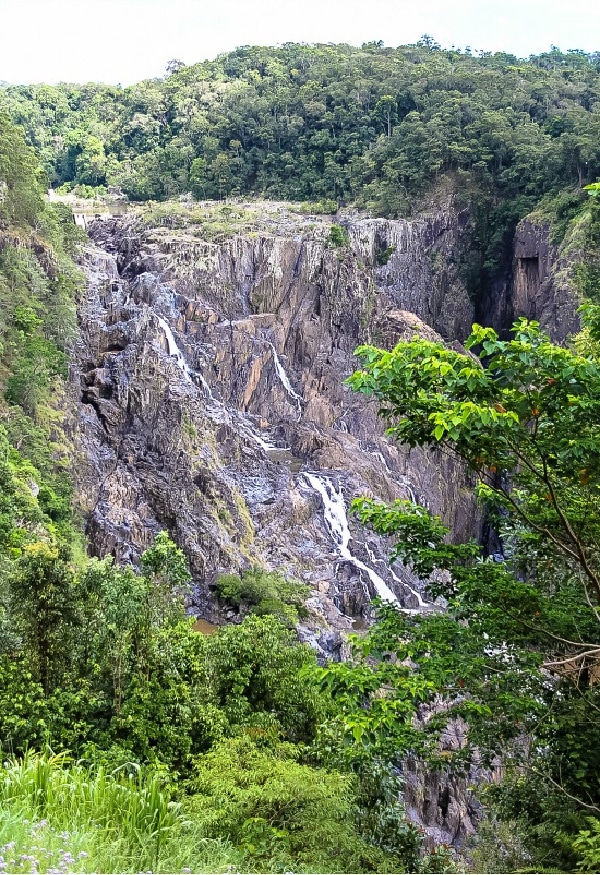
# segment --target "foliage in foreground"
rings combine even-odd
[[[553,345],[534,322],[517,321],[510,340],[500,340],[493,330],[475,325],[463,353],[417,338],[388,352],[365,346],[357,350],[363,366],[349,381],[354,389],[376,396],[390,425],[388,433],[403,443],[450,453],[468,467],[491,513],[502,543],[495,556],[483,556],[477,543],[450,543],[446,527],[425,509],[400,500],[391,505],[360,498],[353,506],[363,522],[397,539],[392,555],[405,561],[428,583],[429,594],[447,599],[447,612],[411,617],[383,605],[376,627],[356,646],[355,663],[316,669],[322,687],[330,690],[340,708],[335,724],[346,741],[361,744],[366,758],[376,753],[389,759],[417,752],[439,768],[468,768],[476,763],[491,766],[501,758],[527,780],[508,782],[490,798],[500,819],[520,821],[533,866],[570,870],[581,858],[583,843],[572,843],[587,815],[600,813],[600,736],[598,730],[600,651],[600,367],[589,344],[578,352]],[[454,753],[440,747],[440,738],[451,719],[465,718],[469,728],[462,746]]]
[[[236,869],[241,865],[241,855],[227,842],[206,837],[198,825],[184,814],[181,803],[171,800],[157,774],[131,777],[120,771],[111,774],[102,766],[92,769],[73,762],[64,754],[54,755],[49,751],[39,756],[30,752],[21,760],[9,760],[0,770],[0,871],[19,872],[125,872],[136,871],[175,872],[179,871],[214,872]]]

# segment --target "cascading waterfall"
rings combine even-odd
[[[368,543],[366,541],[364,545],[369,558],[372,563],[378,563],[387,564],[387,566],[393,579],[402,587],[408,589],[411,594],[414,595],[417,600],[419,607],[418,609],[414,609],[404,608],[403,610],[408,613],[421,613],[423,609],[427,609],[428,606],[419,591],[413,588],[407,583],[398,577],[390,564],[385,563],[385,560],[375,557]]]
[[[272,351],[275,368],[278,377],[289,396],[296,401],[298,412],[298,418],[300,418],[302,411],[302,404],[304,400],[292,387],[288,376],[280,360],[274,344],[269,341],[264,341],[268,344]]]
[[[240,432],[258,445],[267,453],[279,450],[280,448],[261,437],[250,425],[246,424],[244,426],[240,426]]]
[[[170,326],[164,318],[157,316],[158,323],[164,333],[166,338],[169,356],[175,357],[177,364],[184,375],[189,382],[192,382],[190,369],[185,360],[176,342]]]
[[[306,472],[302,476],[306,479],[311,488],[321,495],[324,506],[324,516],[327,527],[343,558],[349,561],[368,575],[379,597],[383,600],[400,607],[398,599],[379,575],[360,560],[353,556],[349,548],[349,543],[351,539],[345,503],[341,489],[337,491],[330,478],[312,473]]]
[[[177,344],[171,329],[169,325],[164,318],[157,316],[157,320],[166,337],[169,355],[175,358],[178,365],[185,377],[189,382],[193,382],[192,375],[198,378],[206,394],[212,401],[216,400],[207,382],[204,377],[200,372],[191,370],[187,364],[182,353]]]
[[[168,354],[174,358],[187,381],[192,382],[192,375],[198,378],[207,396],[216,403],[222,406],[215,398],[207,382],[200,372],[192,371],[187,364],[182,353],[177,344],[171,328],[164,318],[157,316],[157,320],[166,337],[168,350]],[[280,452],[289,448],[282,448],[264,439],[257,432],[247,421],[238,423],[240,433],[255,443],[267,453],[275,451]],[[285,375],[285,380],[290,383],[280,364],[279,366]],[[289,388],[293,394],[293,389]]]

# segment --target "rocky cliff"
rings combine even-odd
[[[560,245],[551,243],[551,227],[548,222],[525,219],[517,227],[514,244],[513,279],[513,306],[515,315],[524,315],[531,319],[536,319],[555,342],[561,343],[570,335],[580,330],[580,320],[576,312],[579,301],[573,280],[573,265],[578,260],[576,252],[569,251],[573,229],[569,232],[569,238]]]
[[[270,204],[228,208],[228,227],[201,224],[197,207],[178,206],[157,216],[149,209],[91,223],[84,260],[88,284],[79,308],[81,335],[72,359],[70,423],[76,454],[76,493],[94,553],[134,564],[158,531],[166,528],[188,557],[195,585],[190,610],[215,623],[236,619],[213,595],[217,573],[259,565],[309,583],[308,615],[298,633],[324,657],[341,657],[345,630],[365,624],[374,594],[396,600],[406,611],[430,610],[419,582],[402,566],[387,567],[389,544],[347,517],[350,498],[365,494],[385,499],[404,498],[424,504],[443,517],[458,538],[477,534],[481,520],[461,468],[442,455],[408,450],[387,440],[373,403],[348,391],[343,380],[355,369],[354,348],[364,341],[388,347],[415,334],[453,344],[467,336],[475,310],[461,279],[460,265],[473,233],[468,216],[448,203],[439,211],[411,221],[375,220],[347,214],[342,245],[334,245],[331,219],[295,213],[287,204]],[[523,221],[517,230],[512,274],[488,308],[488,320],[503,329],[514,314],[538,318],[558,340],[577,327],[572,292],[559,251],[548,243],[548,226]],[[472,830],[478,806],[463,780],[425,774],[416,766],[407,783],[406,808],[437,839],[460,844]]]
[[[577,222],[572,224],[561,242],[552,242],[552,227],[549,219],[533,213],[518,224],[514,235],[511,264],[505,275],[496,280],[489,292],[480,303],[478,319],[500,331],[506,331],[517,317],[523,316],[538,321],[554,342],[562,343],[571,335],[580,330],[581,324],[576,310],[580,302],[574,279],[574,267],[581,258],[585,243],[578,238],[582,232]]]
[[[387,441],[374,404],[350,392],[343,382],[356,366],[352,352],[361,341],[390,345],[417,332],[451,342],[466,335],[472,318],[472,305],[459,277],[458,263],[470,232],[467,215],[450,209],[411,222],[347,218],[348,245],[332,246],[330,220],[296,214],[284,205],[264,204],[258,220],[210,241],[184,216],[158,223],[146,212],[91,223],[84,263],[89,283],[80,308],[81,337],[72,362],[72,429],[77,452],[76,491],[94,553],[134,563],[158,531],[166,528],[187,555],[194,578],[194,611],[211,620],[224,619],[210,589],[218,573],[256,565],[280,570],[311,585],[310,615],[300,633],[321,651],[332,652],[339,644],[338,630],[348,628],[368,615],[370,598],[379,593],[410,609],[423,608],[420,583],[403,567],[388,568],[385,559],[389,545],[346,517],[350,498],[362,494],[419,501],[442,515],[459,537],[477,529],[477,512],[460,468],[443,456],[407,450]]]

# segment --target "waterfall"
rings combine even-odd
[[[219,407],[223,407],[222,403],[215,398],[207,382],[200,372],[191,370],[185,361],[183,354],[179,348],[169,325],[164,318],[157,316],[157,320],[166,337],[168,349],[168,354],[176,359],[177,364],[188,381],[193,383],[192,376],[196,377],[200,382],[207,396]],[[289,450],[289,446],[282,448],[264,439],[248,421],[243,414],[239,413],[240,420],[238,426],[240,433],[245,437],[251,440],[267,453],[274,451],[278,452]],[[289,384],[289,380],[273,348],[277,372],[288,392],[295,398],[301,400]]]
[[[253,441],[266,452],[280,449],[276,445],[269,442],[262,438],[252,426],[248,423],[239,426],[241,434]]]
[[[175,340],[172,330],[166,320],[161,317],[157,316],[157,320],[165,335],[167,342],[169,356],[175,357],[177,364],[188,381],[192,382],[192,375],[196,377],[200,382],[207,396],[214,401],[216,400],[207,382],[201,372],[191,370],[187,364],[182,353]]]
[[[410,503],[414,506],[418,504],[416,497],[415,489],[412,484],[403,474],[398,477],[398,482],[407,492],[409,497]]]
[[[324,507],[324,517],[327,527],[343,558],[349,561],[368,575],[377,593],[382,600],[389,602],[399,607],[398,599],[379,575],[360,560],[353,556],[349,548],[349,543],[351,539],[345,503],[341,489],[337,490],[330,479],[321,475],[305,472],[302,476],[307,480],[311,488],[322,496]]]
[[[391,565],[388,566],[390,573],[394,580],[402,587],[408,589],[410,593],[414,595],[417,600],[420,609],[414,609],[404,608],[403,610],[408,613],[421,613],[421,609],[426,609],[427,605],[419,591],[413,588],[407,583],[399,578],[395,573]],[[372,550],[367,542],[365,542],[364,546],[371,562],[387,564],[385,560],[375,557]]]
[[[275,347],[272,342],[266,341],[272,351],[274,363],[277,375],[289,396],[295,400],[298,408],[299,419],[302,413],[302,408],[303,398],[292,387],[288,376],[280,360]]]
[[[418,609],[409,609],[414,613],[421,613],[422,610],[427,608],[428,604],[424,600],[420,592],[413,588],[408,584],[400,579],[394,572],[390,565],[390,572],[395,581],[402,586],[408,589],[410,593],[416,597],[419,607]]]
[[[175,357],[178,366],[188,381],[192,382],[191,377],[191,372],[176,342],[169,324],[161,317],[157,316],[157,320],[166,337],[169,356]]]

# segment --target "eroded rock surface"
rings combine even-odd
[[[548,333],[553,342],[562,343],[571,335],[580,331],[581,323],[577,310],[581,300],[574,281],[574,267],[581,259],[584,246],[583,241],[577,241],[577,227],[570,229],[561,244],[551,242],[551,223],[532,215],[519,222],[514,235],[512,262],[506,276],[497,278],[487,296],[481,301],[478,318],[486,324],[492,325],[496,330],[503,331],[510,327],[515,319],[522,316],[539,322],[543,330]]]
[[[217,243],[198,238],[191,228],[154,227],[137,216],[93,222],[84,261],[89,283],[80,311],[82,333],[72,366],[72,392],[77,395],[77,412],[72,421],[78,451],[76,490],[95,553],[135,563],[158,531],[165,528],[186,553],[193,574],[196,612],[215,621],[222,618],[210,590],[217,574],[257,564],[295,576],[311,585],[310,615],[301,634],[323,653],[340,649],[336,633],[368,615],[371,597],[391,590],[406,609],[422,608],[421,584],[404,567],[387,568],[388,543],[346,518],[345,508],[356,495],[415,500],[441,514],[459,538],[477,531],[477,512],[460,468],[442,455],[405,450],[387,440],[374,403],[351,392],[342,382],[357,366],[352,352],[361,341],[390,346],[415,334],[441,336],[421,320],[427,318],[448,342],[466,336],[473,310],[456,268],[467,233],[465,216],[449,211],[413,222],[358,219],[347,223],[350,246],[335,249],[327,241],[327,220],[286,222],[272,231],[238,233]]]
[[[385,558],[391,545],[348,518],[347,508],[354,495],[415,501],[440,514],[458,539],[479,534],[480,518],[461,467],[440,454],[410,451],[387,440],[374,403],[349,391],[343,381],[357,366],[352,350],[365,341],[389,348],[416,335],[454,345],[467,336],[474,312],[458,268],[471,234],[468,217],[450,208],[413,222],[346,217],[349,246],[333,247],[328,242],[331,219],[294,216],[273,204],[266,222],[211,242],[189,224],[167,221],[157,226],[137,215],[93,222],[84,261],[89,284],[80,308],[81,338],[72,361],[72,427],[77,449],[76,491],[95,554],[134,564],[159,530],[166,529],[188,557],[194,581],[193,612],[217,624],[238,619],[213,596],[216,575],[258,564],[309,583],[308,613],[297,633],[323,658],[343,659],[347,652],[346,631],[367,626],[372,596],[388,593],[410,611],[434,610],[424,599],[422,584],[400,564],[390,569]],[[558,252],[549,245],[547,228],[522,222],[517,232],[513,274],[487,315],[502,329],[513,314],[539,318],[558,340],[576,328],[572,292]],[[480,806],[470,788],[477,775],[466,779],[430,772],[416,762],[407,770],[405,800],[408,816],[422,825],[432,843],[447,842],[460,847],[475,828]],[[454,721],[443,743],[449,750],[461,745],[465,729]]]

